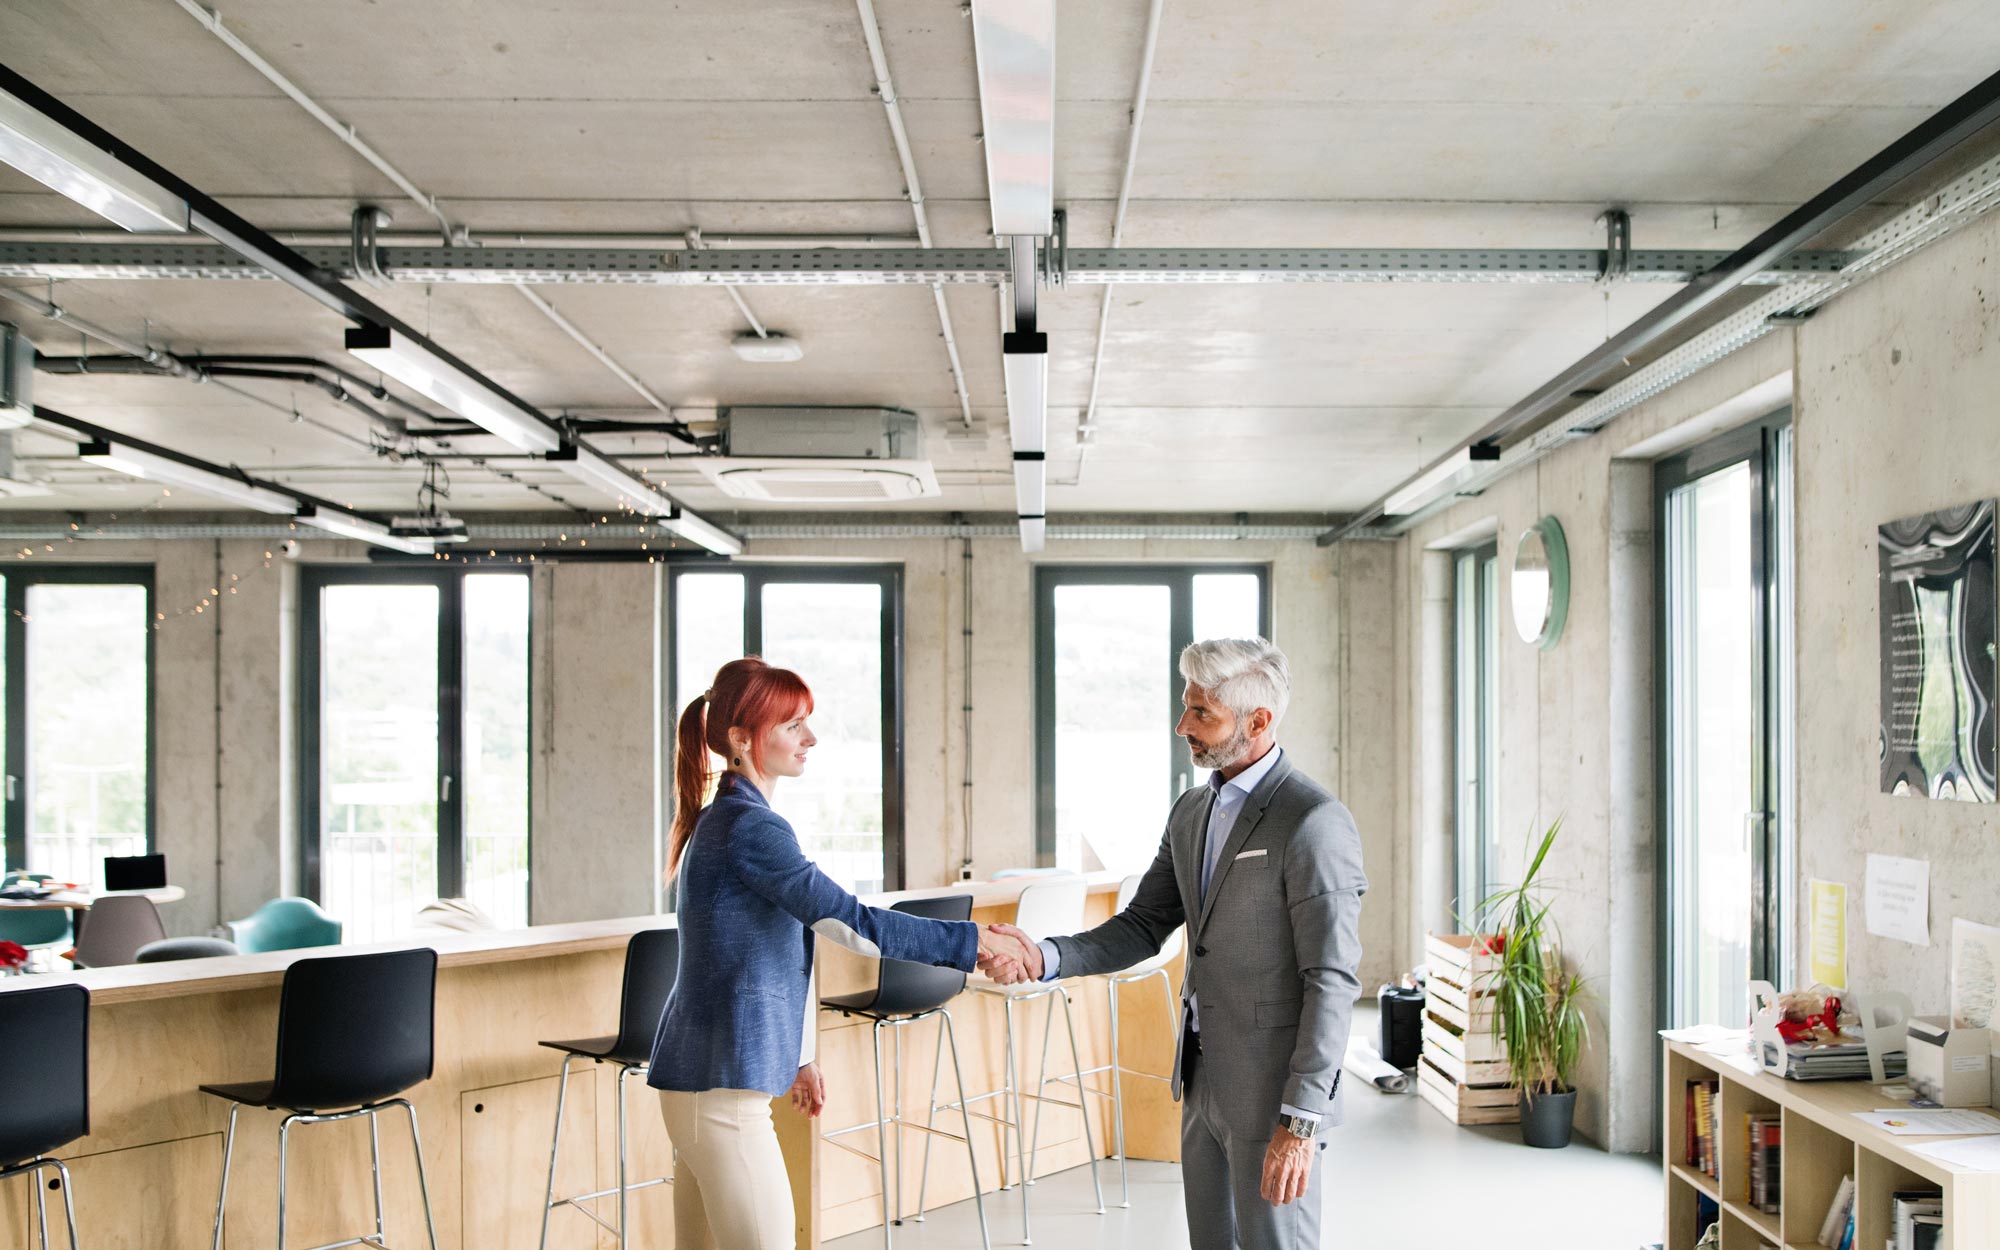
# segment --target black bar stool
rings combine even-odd
[[[567,1204],[614,1235],[621,1250],[626,1246],[627,1198],[630,1192],[668,1182],[666,1177],[628,1183],[626,1080],[649,1072],[650,1055],[664,1009],[677,978],[679,946],[678,929],[660,927],[634,934],[627,947],[618,1031],[616,1035],[563,1041],[542,1041],[540,1045],[563,1052],[548,1182],[539,1244],[546,1250],[551,1210]],[[553,1196],[566,1092],[572,1062],[582,1058],[617,1064],[617,1136],[618,1186],[558,1200]],[[618,1195],[618,1219],[615,1227],[582,1204],[614,1193]]]
[[[46,1154],[88,1134],[88,992],[78,985],[58,985],[0,994],[0,1055],[33,1056],[34,1079],[12,1083],[4,1100],[0,1100],[0,1180],[27,1174],[33,1189],[42,1250],[50,1247],[44,1186],[39,1175],[43,1169],[54,1169],[60,1178],[70,1247],[78,1246],[72,1187],[65,1163]]]
[[[951,1018],[946,1005],[966,987],[966,974],[954,969],[897,960],[881,959],[875,989],[821,999],[821,1009],[871,1021],[877,1119],[823,1134],[823,1140],[878,1163],[882,1173],[884,1246],[891,1246],[892,1224],[901,1222],[901,1168],[899,1159],[895,1187],[895,1212],[891,1211],[888,1128],[897,1128],[899,1156],[902,1129],[925,1132],[924,1160],[916,1221],[922,1222],[931,1142],[935,1136],[964,1143],[967,1153],[984,1247],[990,1245],[971,1132],[970,1113]],[[934,1016],[941,1020],[924,1125],[904,1121],[900,1083],[901,1029]],[[893,910],[933,920],[969,921],[974,899],[967,893],[934,898],[905,900],[894,905]],[[949,1043],[959,1100],[942,1107],[961,1111],[963,1137],[934,1128],[937,1086],[943,1053]],[[886,1029],[892,1033],[897,1084],[893,1116],[884,1111],[881,1034]],[[875,1157],[836,1139],[873,1128],[879,1145]]]
[[[321,1246],[317,1250],[363,1244],[386,1248],[377,1115],[388,1106],[401,1106],[408,1115],[431,1250],[438,1246],[414,1106],[399,1094],[432,1076],[434,1056],[434,1005],[437,953],[421,949],[302,959],[288,967],[281,988],[274,1078],[262,1082],[203,1085],[200,1090],[231,1102],[215,1224],[214,1248],[221,1250],[230,1162],[238,1113],[245,1105],[289,1112],[280,1124],[277,1248],[285,1250],[286,1164],[289,1133],[294,1124],[328,1123],[366,1116],[370,1130],[376,1232]]]

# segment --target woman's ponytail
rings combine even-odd
[[[699,817],[710,776],[705,730],[707,693],[696,695],[679,717],[675,740],[674,789],[674,815],[670,836],[668,871],[670,876],[676,870]]]

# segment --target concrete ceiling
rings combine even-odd
[[[1966,89],[2000,63],[2000,12],[1987,0],[1579,5],[1571,0],[1399,4],[1168,0],[1124,239],[1128,246],[1597,247],[1606,205],[1628,206],[1640,248],[1737,246]],[[229,25],[474,231],[909,232],[913,222],[853,4],[522,0],[217,0]],[[1363,506],[1673,290],[1666,286],[1159,286],[1117,288],[1105,343],[1097,440],[1084,451],[1074,436],[1090,387],[1100,288],[1045,292],[1041,320],[1051,337],[1050,512],[1344,512]],[[745,365],[727,347],[747,323],[722,289],[562,285],[542,294],[677,409],[765,403],[886,404],[921,413],[948,510],[1012,511],[996,297],[990,287],[946,287],[979,437],[955,437],[959,410],[929,291],[920,287],[746,288],[756,314],[807,348],[795,365]],[[357,202],[387,207],[398,230],[428,228],[425,213],[169,0],[0,0],[0,47],[8,65],[263,227],[342,231]],[[303,386],[242,384],[300,417],[215,389],[160,378],[41,376],[38,399],[53,408],[365,508],[409,510],[421,471],[368,450],[365,420]],[[885,40],[939,246],[989,245],[970,21],[941,0],[877,0]],[[1076,247],[1107,244],[1144,38],[1144,0],[1075,0],[1060,7],[1056,186]],[[658,414],[506,287],[396,285],[379,302],[543,409],[640,418]],[[81,317],[186,352],[272,352],[342,360],[341,319],[274,282],[60,282],[54,298]],[[0,502],[17,509],[209,506],[76,464],[69,442],[25,434],[21,458],[55,493]],[[449,505],[459,511],[606,506],[581,485],[529,465],[503,476],[455,461]],[[0,225],[100,225],[77,207],[0,167]],[[652,478],[695,506],[736,510],[688,465],[644,460]],[[32,317],[26,328],[45,353],[75,354],[76,336]],[[661,454],[660,436],[605,439],[606,450]],[[461,439],[458,452],[497,449],[493,439]]]

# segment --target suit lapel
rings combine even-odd
[[[1205,896],[1201,901],[1199,920],[1193,931],[1197,936],[1203,931],[1235,857],[1257,826],[1277,791],[1291,771],[1289,756],[1282,756],[1247,798],[1225,843]],[[1207,815],[1205,811],[1203,828],[1205,834]]]
[[[1191,917],[1196,915],[1201,905],[1200,877],[1202,866],[1203,843],[1215,796],[1213,791],[1204,786],[1205,794],[1193,807],[1191,822],[1180,831],[1180,860],[1176,870],[1176,877],[1182,888],[1184,915]]]

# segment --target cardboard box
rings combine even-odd
[[[1947,1019],[1940,1017],[1914,1017],[1908,1022],[1907,1080],[1918,1095],[1947,1107],[1977,1107],[1993,1105],[1993,1040],[1989,1029],[1952,1028]]]

